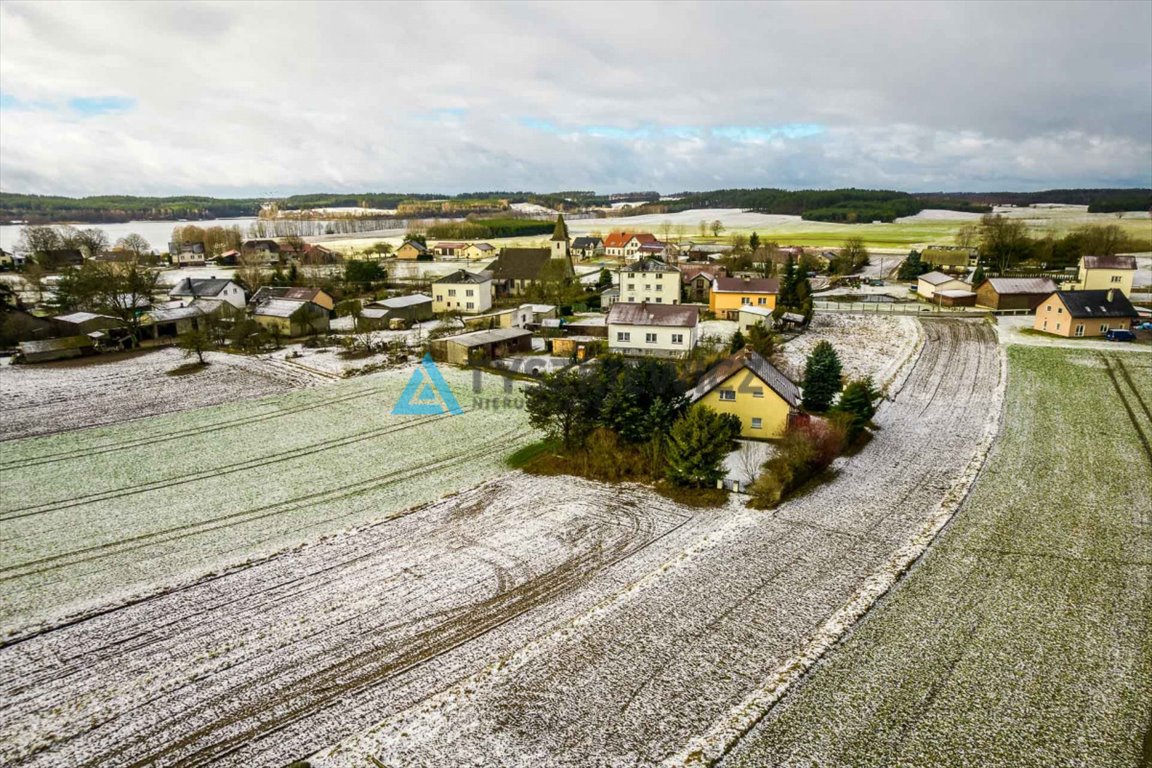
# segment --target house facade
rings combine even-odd
[[[997,310],[1033,310],[1057,289],[1055,281],[1048,277],[1008,278],[997,277],[984,280],[976,289],[976,305]]]
[[[439,242],[432,248],[434,255],[447,258],[456,258],[461,257],[468,246],[468,243],[458,242]]]
[[[598,237],[586,236],[573,239],[571,247],[572,253],[577,259],[584,260],[593,260],[601,257],[605,255],[604,239]]]
[[[656,259],[642,259],[619,269],[617,273],[618,302],[630,303],[679,304],[681,297],[681,273],[676,269]]]
[[[735,415],[740,421],[742,437],[756,439],[777,439],[784,436],[793,415],[799,412],[801,396],[799,388],[762,356],[749,349],[743,349],[720,363],[708,372],[690,394],[691,403],[700,403],[718,412]]]
[[[953,290],[971,290],[971,286],[959,278],[936,271],[932,271],[919,276],[917,282],[917,294],[920,298],[929,299],[934,299],[938,291]]]
[[[636,233],[624,231],[610,233],[604,240],[604,250],[607,257],[624,261],[635,258],[644,244],[658,244],[657,238],[650,233]]]
[[[471,260],[476,260],[488,258],[494,258],[497,254],[496,248],[490,244],[485,242],[469,244],[461,253],[462,257]]]
[[[1055,291],[1038,305],[1033,326],[1034,330],[1068,338],[1099,337],[1114,329],[1129,329],[1138,315],[1128,298],[1117,288],[1104,290]]]
[[[1118,289],[1126,296],[1131,297],[1137,266],[1135,257],[1128,255],[1117,255],[1115,256],[1082,256],[1079,263],[1077,281],[1061,286],[1067,290],[1101,290]]]
[[[493,280],[488,276],[463,270],[458,270],[433,282],[432,287],[433,301],[432,308],[434,313],[457,312],[464,314],[479,314],[491,310],[493,297]]]
[[[741,308],[749,306],[763,307],[771,310],[775,309],[777,297],[779,293],[779,280],[772,278],[717,278],[713,280],[709,297],[709,309],[718,319],[737,320]]]
[[[395,252],[396,258],[407,260],[430,259],[432,255],[428,248],[423,244],[417,241],[405,241]]]
[[[208,279],[198,278],[185,278],[178,282],[169,292],[169,298],[174,301],[191,302],[222,302],[236,309],[244,309],[247,303],[244,290],[240,285],[229,279],[218,279],[213,277]]]
[[[679,305],[616,302],[612,305],[607,318],[609,348],[612,352],[632,356],[652,356],[674,358],[686,358],[697,342],[698,313],[696,308]]]

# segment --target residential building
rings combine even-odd
[[[414,260],[431,259],[432,255],[428,248],[423,244],[417,241],[406,241],[396,250],[395,255],[397,259]]]
[[[437,256],[448,258],[456,258],[461,256],[469,244],[461,242],[441,242],[432,247],[433,253]]]
[[[249,300],[249,304],[253,306],[267,299],[274,298],[286,299],[298,301],[309,301],[320,306],[331,313],[335,308],[334,298],[324,290],[318,288],[302,287],[270,287],[261,287]]]
[[[339,253],[321,245],[313,244],[304,245],[303,251],[298,254],[298,260],[300,264],[310,266],[320,266],[338,264],[344,262],[344,257]]]
[[[360,322],[366,327],[377,329],[390,329],[394,321],[407,325],[433,319],[434,314],[432,297],[421,294],[413,294],[372,302],[362,308]]]
[[[726,268],[709,264],[683,264],[678,267],[681,273],[682,293],[682,301],[706,304],[710,302],[711,286],[714,279],[718,277],[727,277]]]
[[[958,278],[935,270],[918,276],[917,287],[917,293],[919,297],[930,300],[934,298],[937,291],[952,290],[971,290],[971,285]]]
[[[1119,288],[1103,290],[1093,290],[1055,291],[1037,306],[1033,329],[1067,338],[1094,337],[1104,336],[1111,329],[1129,329],[1138,315],[1130,301]]]
[[[250,239],[243,242],[241,248],[242,254],[248,257],[259,257],[262,262],[266,264],[276,264],[280,263],[281,244],[274,239],[262,238],[257,239]]]
[[[1054,280],[1047,277],[1008,278],[999,277],[985,279],[976,289],[976,305],[997,310],[1025,310],[1032,311],[1058,288]]]
[[[659,243],[657,238],[650,233],[636,233],[624,231],[611,232],[604,240],[605,255],[610,258],[614,258],[623,261],[630,260],[636,257],[642,245]]]
[[[1126,296],[1131,297],[1137,266],[1135,257],[1130,255],[1094,256],[1081,256],[1078,268],[1077,280],[1062,286],[1065,290],[1103,290],[1117,288]]]
[[[779,293],[779,282],[776,278],[718,277],[713,280],[709,297],[709,309],[718,319],[737,320],[740,311],[743,307],[750,306],[764,307],[770,310],[775,309],[777,297]]]
[[[605,255],[604,239],[598,237],[586,236],[584,237],[578,237],[574,239],[571,246],[572,254],[579,260],[593,260],[601,257]]]
[[[251,308],[252,319],[272,332],[285,337],[297,337],[320,333],[326,333],[329,329],[329,312],[322,307],[310,301],[279,298],[267,298]]]
[[[465,270],[458,270],[437,280],[432,283],[433,303],[432,308],[434,313],[457,312],[464,314],[479,314],[491,310],[493,297],[493,279],[487,275],[469,272]]]
[[[968,247],[956,246],[931,245],[925,248],[920,254],[921,262],[932,265],[935,269],[953,272],[966,273],[968,269],[976,267],[978,262],[978,253],[976,249]]]
[[[686,357],[694,347],[697,339],[698,308],[682,305],[616,302],[612,305],[607,318],[609,347],[612,352],[635,356]]]
[[[476,260],[488,258],[494,258],[497,254],[497,249],[489,243],[483,242],[478,243],[472,243],[462,250],[462,257],[471,260]]]
[[[617,274],[618,301],[628,303],[680,304],[681,295],[681,273],[675,268],[655,259],[642,259],[619,269]]]
[[[169,292],[169,299],[174,300],[203,303],[219,302],[227,304],[236,309],[244,309],[246,305],[245,292],[240,285],[229,279],[212,277],[207,279],[199,278],[185,278],[179,281]]]
[[[169,261],[173,266],[182,267],[205,266],[207,257],[204,243],[183,243],[169,242]]]
[[[742,437],[757,439],[777,439],[783,437],[794,414],[798,414],[802,394],[797,386],[762,356],[746,347],[713,367],[690,393],[691,403],[700,403],[717,412],[735,415],[740,419]]]

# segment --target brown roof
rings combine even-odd
[[[1082,265],[1086,269],[1136,270],[1137,266],[1135,257],[1130,255],[1096,256],[1086,255],[1082,257]]]
[[[642,233],[623,231],[610,233],[604,240],[604,246],[607,248],[617,248],[622,247],[628,243],[633,237],[637,238],[641,244],[658,242],[656,238],[652,233]]]
[[[608,324],[650,326],[687,327],[696,327],[698,319],[698,310],[695,306],[642,303],[617,303],[612,304],[607,320]]]
[[[1047,296],[1058,289],[1055,281],[1047,277],[1032,277],[1028,278],[989,278],[984,282],[989,284],[995,293],[999,295],[1014,295],[1037,294]]]
[[[713,290],[721,292],[756,293],[779,294],[779,280],[772,278],[736,278],[716,277],[713,284]]]
[[[790,406],[797,407],[800,402],[800,390],[792,381],[763,357],[751,349],[746,348],[719,363],[706,374],[692,391],[690,397],[692,402],[696,402],[740,370],[747,369],[785,400]]]
[[[497,259],[489,265],[488,269],[492,271],[494,280],[519,279],[537,280],[541,271],[551,258],[551,254],[549,248],[505,248]]]

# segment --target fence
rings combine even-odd
[[[817,311],[850,314],[868,314],[952,316],[963,316],[978,317],[990,314],[995,315],[1027,315],[1032,313],[1028,310],[998,310],[970,307],[948,307],[912,302],[846,302],[816,301],[812,304]]]

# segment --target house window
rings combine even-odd
[[[630,341],[630,332],[617,332],[617,342],[626,342]]]
[[[672,334],[671,339],[671,344],[683,344],[683,334]]]
[[[763,388],[752,388],[752,394],[754,398],[764,398],[764,392]]]
[[[630,282],[627,286],[627,290],[630,291],[634,291],[635,289],[635,284]]]
[[[627,274],[629,278],[635,278],[635,273],[633,272],[631,272]]]
[[[757,417],[751,418],[751,429],[762,429],[762,419]]]
[[[751,305],[751,299],[748,297],[742,297],[741,300],[741,305]]]
[[[1082,337],[1084,334],[1084,324],[1077,324],[1075,328],[1075,333],[1073,334],[1077,337]]]
[[[444,299],[442,294],[438,294],[436,297],[436,301],[441,303]]]
[[[655,299],[655,303],[662,303],[662,297],[656,297]]]
[[[657,333],[645,333],[645,339],[646,343],[653,344],[657,342]]]
[[[474,295],[474,291],[470,289],[467,289],[465,295],[470,297]]]
[[[1106,324],[1101,324],[1100,329],[1100,333],[1105,334],[1109,331],[1109,325],[1105,323]]]
[[[735,390],[729,389],[721,389],[719,392],[719,399],[722,401],[736,401],[736,394]]]
[[[1042,330],[1047,330],[1048,322],[1049,321],[1045,320],[1043,322]]]
[[[1060,331],[1061,329],[1061,323],[1058,322],[1056,325],[1056,331]]]
[[[1045,310],[1050,312],[1052,309],[1051,305],[1047,305]]]
[[[466,307],[469,309],[474,309],[474,306],[475,308],[474,302],[467,302]]]
[[[655,286],[655,291],[659,292],[662,291],[662,284],[657,283]]]
[[[1062,314],[1062,307],[1058,307],[1057,310],[1057,314]]]
[[[759,297],[757,303],[762,306],[767,304],[767,302],[765,297]]]
[[[456,295],[456,290],[454,289],[449,289],[448,292],[448,296],[453,297],[457,296]]]
[[[1110,282],[1113,283],[1120,283],[1122,279],[1121,276],[1117,275],[1118,276],[1112,276]]]

